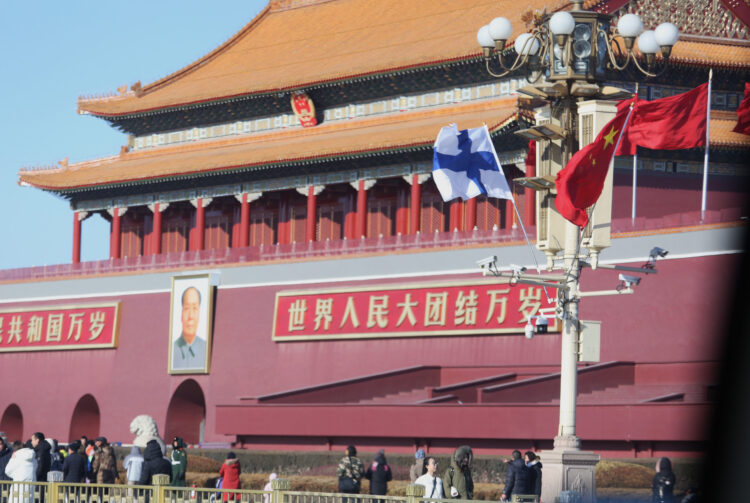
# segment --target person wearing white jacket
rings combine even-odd
[[[33,484],[27,484],[30,482],[35,482],[36,465],[35,456],[35,451],[30,448],[22,447],[22,443],[18,442],[13,444],[15,450],[5,469],[6,475],[11,478],[14,482],[23,482],[26,484],[14,484],[9,495],[9,503],[33,503]]]

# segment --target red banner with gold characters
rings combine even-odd
[[[300,291],[283,291],[276,294],[272,339],[276,341],[287,341],[317,339],[337,339],[496,334],[503,333],[522,333],[529,317],[538,316],[540,309],[554,307],[556,289],[546,289],[552,303],[548,302],[543,288],[535,286],[499,284],[495,281],[432,283]],[[558,331],[556,319],[549,318],[549,331]]]
[[[23,351],[40,351],[103,348],[116,348],[120,302],[114,303],[69,305],[0,310],[0,352]]]

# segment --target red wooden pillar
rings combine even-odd
[[[307,200],[306,234],[305,234],[307,242],[315,241],[316,237],[316,225],[317,211],[315,187],[312,185],[308,187]]]
[[[286,197],[282,193],[282,197],[279,202],[277,234],[277,244],[288,244],[290,231],[288,209],[289,205]]]
[[[81,255],[81,212],[74,212],[74,220],[73,239],[72,262],[74,264],[80,263]]]
[[[110,246],[110,258],[116,259],[120,259],[121,239],[121,222],[119,208],[113,208],[112,213],[111,235]]]
[[[354,239],[356,232],[356,209],[354,201],[354,195],[350,193],[347,197],[346,205],[347,204],[346,210],[346,214],[344,220],[344,235],[346,239]]]
[[[358,238],[366,236],[367,203],[367,191],[365,188],[365,180],[358,180],[357,205],[355,236]]]
[[[204,250],[205,225],[205,211],[202,197],[197,199],[196,209],[195,232],[194,250]]]
[[[160,207],[160,203],[153,203],[153,223],[151,241],[151,255],[157,255],[161,253],[162,229],[162,210]]]
[[[408,195],[405,188],[399,188],[397,198],[396,221],[396,233],[399,235],[404,235],[408,233],[408,218],[409,214],[408,199]]]
[[[505,200],[505,219],[504,228],[509,229],[513,227],[514,215],[513,200]],[[511,187],[511,191],[513,190]]]
[[[465,206],[465,230],[470,231],[474,229],[476,225],[477,207],[477,198],[475,197],[466,201]]]
[[[419,181],[419,174],[413,174],[411,180],[411,196],[410,219],[410,233],[415,234],[420,231],[421,215],[421,187]]]
[[[461,222],[462,206],[462,201],[459,199],[455,199],[450,203],[449,218],[449,231],[452,232],[455,230],[462,230]]]
[[[535,191],[529,188],[525,188],[525,213],[524,217],[526,221],[525,225],[530,226],[536,224],[535,217],[535,203],[536,205]],[[536,159],[536,141],[530,139],[528,153],[525,163],[525,177],[535,177]]]
[[[249,234],[250,212],[250,204],[247,193],[242,193],[241,206],[239,247],[245,247],[249,246]]]

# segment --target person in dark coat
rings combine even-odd
[[[473,452],[469,445],[464,445],[457,448],[452,455],[450,465],[444,473],[442,478],[443,490],[446,499],[450,498],[459,499],[473,499],[474,487],[472,472]]]
[[[0,481],[8,481],[13,480],[5,474],[5,469],[13,453],[13,450],[6,444],[6,438],[0,437]]]
[[[652,501],[655,503],[671,503],[675,502],[673,492],[675,484],[675,476],[672,470],[671,461],[665,457],[661,457],[656,464],[656,473],[652,482]]]
[[[63,481],[69,483],[83,483],[86,476],[87,466],[87,460],[77,452],[80,448],[80,441],[75,441],[68,445],[68,454],[65,458],[62,465],[62,469],[64,476]]]
[[[152,485],[152,475],[162,474],[171,476],[171,464],[169,460],[163,457],[160,445],[156,440],[149,440],[144,450],[143,456],[144,458],[139,485]]]
[[[528,484],[529,494],[534,494],[541,497],[542,483],[542,465],[535,453],[531,451],[527,451],[524,455],[524,460],[529,470],[529,482]]]
[[[369,494],[374,495],[386,495],[388,482],[392,480],[392,472],[387,462],[384,454],[384,450],[381,449],[367,470],[365,476],[370,482],[370,490]]]
[[[500,499],[504,501],[511,499],[511,496],[515,494],[530,494],[529,485],[529,469],[521,458],[521,452],[515,449],[512,454],[512,459],[507,466],[505,486]]]
[[[47,482],[47,474],[50,470],[51,462],[51,448],[49,443],[45,441],[44,433],[36,432],[31,436],[31,444],[35,452],[36,466],[36,480],[40,482]]]

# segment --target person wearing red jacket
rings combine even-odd
[[[220,468],[219,474],[222,478],[222,489],[240,489],[240,477],[241,469],[239,461],[236,457],[235,453],[229,452],[225,461]],[[223,497],[223,501],[234,500],[236,495],[224,492]]]

